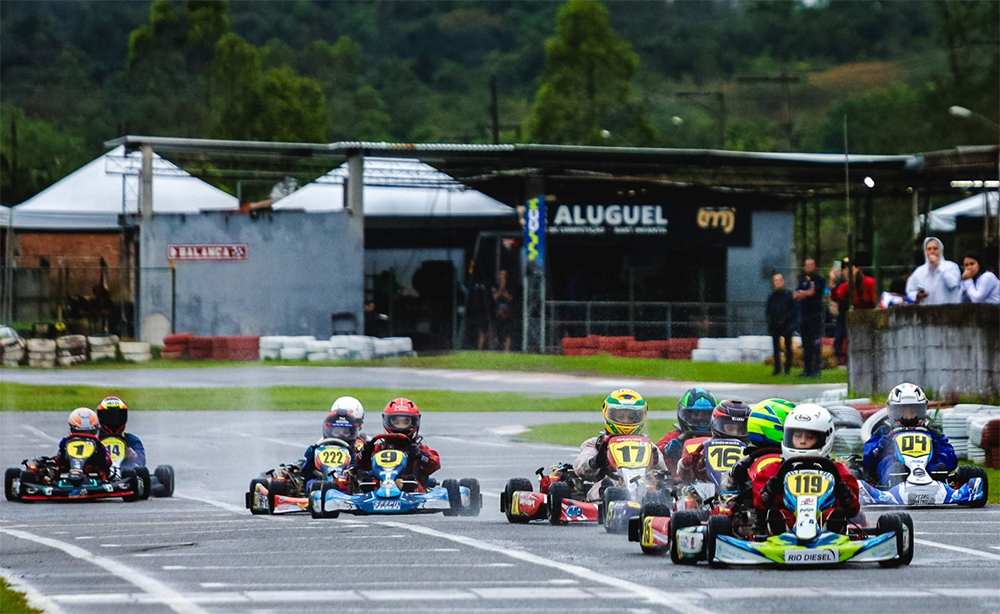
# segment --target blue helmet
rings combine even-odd
[[[689,434],[701,434],[708,435],[711,431],[712,414],[718,402],[715,396],[707,390],[700,388],[694,388],[687,391],[679,400],[677,413],[679,425],[682,432]]]

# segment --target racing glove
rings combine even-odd
[[[608,438],[603,435],[598,437],[595,443],[596,455],[589,461],[592,468],[597,469],[602,469],[607,466],[607,446]]]
[[[784,495],[783,490],[783,484],[775,478],[771,478],[765,485],[761,492],[760,498],[762,503],[767,507],[771,507],[777,502],[781,501]]]
[[[852,502],[854,497],[849,485],[846,482],[840,481],[834,485],[834,493],[837,500],[841,505],[846,507]]]
[[[430,463],[430,457],[422,448],[419,444],[410,447],[408,451],[408,456],[416,461],[420,466]]]

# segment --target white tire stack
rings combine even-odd
[[[332,347],[331,343],[327,341],[310,340],[305,343],[306,359],[311,362],[316,362],[329,360]]]
[[[261,360],[274,359],[280,358],[280,351],[283,346],[284,342],[287,337],[279,336],[262,336],[259,341],[259,356]]]
[[[88,336],[87,340],[89,348],[90,360],[92,361],[109,359],[114,360],[117,356],[117,349],[118,337],[113,335]]]
[[[56,357],[56,341],[49,339],[30,339],[27,341],[28,359],[28,365],[32,367],[51,368],[55,367]]]
[[[86,362],[87,338],[83,335],[68,335],[56,339],[57,355],[57,361],[60,366],[70,366]]]
[[[149,362],[152,358],[150,344],[145,342],[119,342],[119,348],[124,359],[129,362]]]
[[[695,362],[717,362],[717,350],[705,348],[692,349],[691,360]],[[704,339],[699,341],[699,346],[701,341],[704,341]]]
[[[863,448],[862,429],[863,423],[862,416],[855,408],[844,405],[840,405],[827,408],[833,417],[835,432],[834,445],[833,450],[835,454],[846,456],[862,453]]]
[[[23,360],[25,351],[25,341],[18,337],[5,337],[0,340],[0,354],[2,354],[3,367],[18,367]]]

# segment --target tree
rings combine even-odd
[[[597,0],[570,0],[558,11],[556,35],[545,42],[546,66],[544,79],[537,93],[532,113],[527,122],[526,129],[529,139],[540,142],[574,144],[614,144],[647,145],[655,139],[655,132],[649,121],[645,107],[633,95],[631,81],[639,62],[637,54],[611,27],[607,9]]]
[[[39,192],[89,161],[89,156],[82,137],[59,129],[45,121],[28,117],[23,110],[4,102],[0,107],[0,117],[4,118],[0,131],[0,190],[4,205],[15,205]]]

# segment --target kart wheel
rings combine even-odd
[[[959,468],[956,474],[956,487],[963,485],[973,478],[981,478],[982,482],[982,490],[983,496],[978,499],[967,504],[970,508],[980,508],[985,506],[988,498],[989,488],[987,473],[982,467],[976,467],[964,466]],[[960,475],[965,479],[959,480]]]
[[[275,506],[276,506],[275,499],[276,495],[287,496],[287,482],[279,480],[269,480],[267,485],[268,493],[267,501],[268,503],[268,514],[274,514]]]
[[[726,567],[724,563],[715,562],[716,544],[718,536],[722,535],[729,536],[733,535],[731,518],[727,516],[711,516],[708,521],[708,525],[705,537],[705,550],[706,558],[710,566],[714,568]]]
[[[132,494],[123,496],[122,499],[126,502],[134,502],[140,499],[142,495],[140,478],[134,470],[125,470],[121,472],[122,479],[129,481],[129,488],[132,492]]]
[[[310,514],[314,519],[334,519],[339,517],[339,511],[327,511],[322,507],[325,507],[326,494],[330,488],[334,487],[330,484],[322,483],[314,484],[309,494],[310,498],[309,508]],[[311,493],[318,490],[320,493],[321,509],[318,511],[314,509],[311,499]]]
[[[21,470],[18,468],[8,468],[5,472],[4,488],[6,501],[18,501],[20,497],[20,482]]]
[[[136,467],[135,471],[138,479],[139,491],[139,500],[145,500],[150,497],[152,484],[151,483],[151,476],[147,467]]]
[[[611,505],[608,503],[619,501],[625,501],[629,500],[629,493],[627,489],[615,486],[606,489],[602,497],[602,505],[601,507],[603,516],[600,520],[607,533],[622,533],[621,527],[615,527],[611,525],[612,518],[610,513]]]
[[[897,559],[879,562],[880,567],[896,567],[910,564],[913,556],[914,533],[912,519],[908,513],[886,513],[878,518],[876,529],[877,533],[881,534],[895,531],[896,537],[897,551],[899,555]]]
[[[511,478],[506,485],[504,491],[501,495],[501,511],[504,512],[509,523],[518,524],[524,524],[529,522],[531,518],[525,516],[515,515],[511,515],[510,510],[513,493],[517,492],[532,491],[532,485],[529,479],[523,478]]]
[[[458,481],[451,479],[447,479],[442,482],[442,486],[446,489],[448,495],[449,505],[449,509],[443,511],[443,516],[458,516],[462,511],[462,504]]]
[[[175,477],[174,470],[171,465],[160,465],[155,468],[154,475],[158,483],[153,489],[152,494],[157,497],[171,497],[174,491]]]
[[[569,485],[562,482],[556,482],[549,485],[547,497],[547,508],[549,523],[553,525],[561,525],[566,523],[561,519],[562,513],[562,505],[563,499],[570,497],[572,491]]]
[[[658,491],[644,493],[641,503],[641,510],[640,515],[644,518],[650,516],[661,516],[666,517],[671,515],[671,505],[668,494]]]
[[[247,506],[253,515],[264,515],[269,512],[265,509],[261,509],[254,506],[256,491],[256,486],[260,485],[267,489],[268,487],[268,480],[259,478],[251,480],[248,493],[247,494]]]
[[[27,500],[20,498],[22,493],[24,492],[24,483],[35,483],[40,479],[35,473],[23,470],[20,470],[20,485],[18,495],[20,501],[24,503],[32,503],[32,500]]]
[[[480,489],[480,485],[477,479],[471,478],[466,478],[459,481],[459,485],[469,489],[469,507],[461,509],[460,515],[474,517],[479,516],[482,507],[482,495]]]
[[[680,529],[700,525],[700,520],[697,512],[691,511],[679,511],[671,517],[669,546],[671,562],[680,565],[693,565],[697,563],[699,559],[695,558],[683,558],[679,555],[677,534]]]

